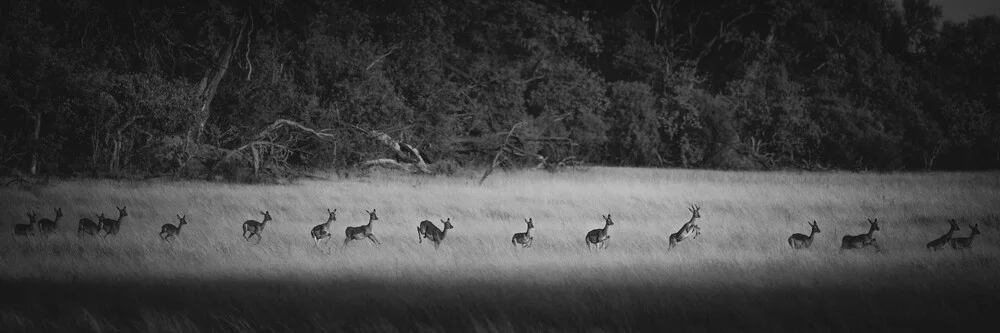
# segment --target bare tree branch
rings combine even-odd
[[[365,70],[367,71],[371,69],[372,67],[398,49],[399,49],[399,45],[393,45],[388,51],[375,59],[372,63],[367,66]]]
[[[525,120],[514,125],[508,132],[495,155],[490,167],[486,170],[481,178],[478,183],[481,186],[486,179],[493,171],[504,152],[507,150],[509,141],[514,134],[514,133],[518,128],[527,123]]]

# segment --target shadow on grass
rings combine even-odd
[[[401,281],[378,282],[362,281],[308,281],[292,278],[281,280],[210,280],[76,281],[0,280],[0,332],[42,331],[163,332],[169,331],[234,332],[444,331],[458,332],[605,331],[673,332],[708,331],[909,331],[970,329],[986,323],[1000,306],[997,285],[982,280],[977,287],[940,283],[948,288],[932,288],[925,284],[886,282],[879,286],[769,288],[725,286],[683,288],[665,283],[656,286],[620,285],[546,285],[526,283],[432,284]]]

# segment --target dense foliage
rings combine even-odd
[[[420,149],[431,164],[465,165],[489,163],[515,124],[522,123],[511,149],[512,164],[530,165],[534,155],[553,161],[572,157],[592,164],[757,169],[785,168],[904,169],[983,169],[1000,167],[1000,17],[976,17],[964,22],[942,21],[941,8],[918,0],[804,0],[725,1],[717,0],[568,1],[552,0],[407,0],[403,1],[179,0],[165,2],[106,0],[13,0],[0,3],[0,127],[0,165],[46,173],[221,173],[252,162],[229,158],[232,152],[282,155],[265,160],[273,168],[347,167],[391,153],[362,132],[376,130]],[[322,137],[291,129],[261,132],[279,118],[330,134]]]

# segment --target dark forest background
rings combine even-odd
[[[530,167],[574,164],[733,169],[849,169],[853,170],[996,169],[1000,164],[1000,24],[997,16],[976,17],[964,22],[943,21],[941,8],[922,0],[818,0],[717,1],[713,0],[590,1],[462,0],[363,1],[219,0],[134,1],[94,0],[5,0],[0,6],[0,127],[0,162],[6,169],[43,174],[112,176],[173,174],[188,177],[252,178],[318,168],[337,169],[382,165],[418,172],[444,173],[465,167]]]

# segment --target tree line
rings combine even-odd
[[[111,0],[11,0],[0,4],[0,101],[1,105],[0,166],[42,174],[219,176],[246,180],[315,168],[392,167],[414,172],[441,173],[465,167],[555,167],[574,164],[731,169],[849,169],[853,170],[996,169],[1000,164],[1000,18],[980,15],[961,22],[942,21],[941,7],[920,0],[794,0],[735,1],[711,0],[397,0],[369,1],[273,0],[179,0],[162,2]]]

